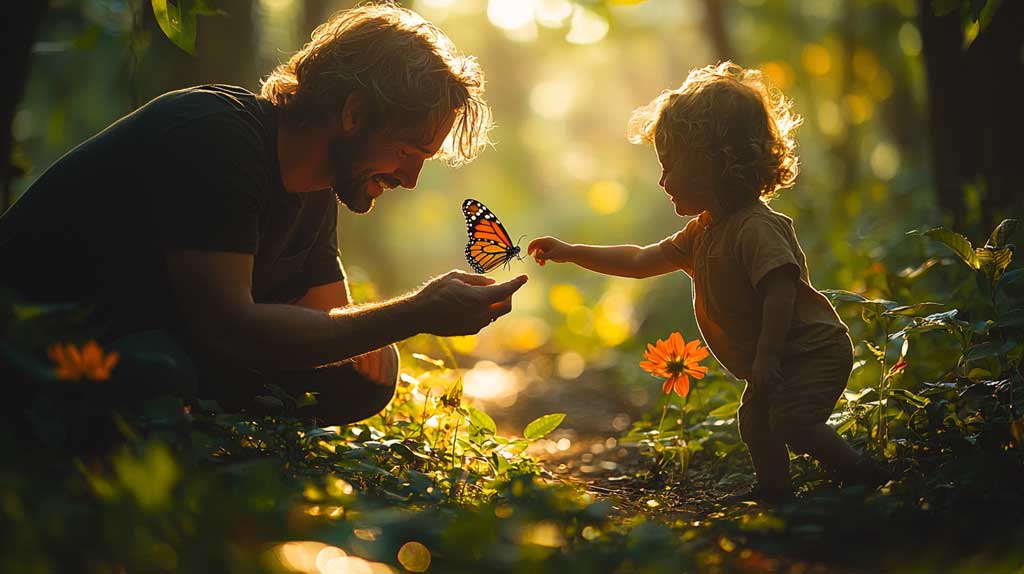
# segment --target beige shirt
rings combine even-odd
[[[666,257],[693,279],[693,305],[700,330],[705,342],[720,363],[739,378],[749,378],[762,323],[762,300],[755,286],[770,270],[791,264],[800,270],[792,323],[782,350],[785,356],[819,349],[848,330],[829,301],[811,285],[804,254],[798,242],[791,219],[759,202],[713,222],[707,212],[688,222],[684,229],[661,242],[661,250]]]

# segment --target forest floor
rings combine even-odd
[[[774,511],[750,501],[727,501],[728,496],[745,490],[754,484],[754,477],[744,449],[725,463],[697,454],[683,476],[655,472],[653,456],[635,443],[620,441],[630,423],[651,409],[650,405],[639,407],[614,379],[598,374],[571,381],[538,383],[525,388],[511,407],[487,409],[498,425],[499,433],[514,434],[533,418],[551,412],[563,412],[567,415],[561,427],[527,451],[543,465],[550,480],[570,484],[587,492],[596,500],[605,500],[611,504],[617,517],[624,522],[643,516],[675,526],[698,526],[709,521],[738,522],[759,510]],[[787,533],[780,533],[773,539],[748,540],[761,548],[775,548],[776,552],[757,553],[757,560],[749,561],[744,571],[855,574],[877,572],[876,568],[860,566],[840,556],[833,560],[820,547],[808,553],[801,550],[802,540],[786,540]],[[803,487],[812,493],[807,499],[800,495],[790,503],[789,512],[802,513],[801,505],[813,504],[814,491],[797,478],[794,483],[798,491]],[[648,400],[661,401],[660,386],[654,381]],[[865,540],[847,540],[851,546],[859,546],[877,536],[868,534]],[[830,505],[827,493],[837,491],[824,481],[825,504]],[[811,465],[805,464],[793,470],[805,470]],[[824,484],[818,479],[815,488]]]

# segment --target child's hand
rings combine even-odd
[[[533,255],[537,263],[542,266],[549,260],[560,263],[570,261],[570,252],[571,246],[553,237],[546,236],[534,240],[530,242],[527,248],[528,255]]]
[[[778,355],[774,353],[758,352],[753,363],[750,380],[753,386],[755,393],[760,395],[765,398],[769,397],[782,380],[781,361]]]

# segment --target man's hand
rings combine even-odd
[[[375,383],[384,386],[392,386],[396,384],[399,371],[399,354],[396,346],[392,344],[353,358],[353,366],[358,373]]]
[[[546,236],[534,240],[530,242],[527,248],[527,254],[533,256],[538,264],[542,266],[549,260],[559,263],[570,261],[570,251],[572,246],[553,237]]]
[[[753,386],[754,393],[766,399],[771,396],[774,391],[783,379],[781,368],[781,360],[776,353],[763,352],[758,352],[753,363],[750,381]]]
[[[454,270],[432,280],[413,296],[422,310],[422,332],[442,336],[472,335],[476,333],[499,317],[512,311],[512,296],[527,280],[527,275],[521,275],[505,283],[496,283],[493,278]]]

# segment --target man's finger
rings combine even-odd
[[[512,310],[512,302],[510,298],[497,303],[492,304],[489,308],[492,317],[495,318],[499,317],[508,313]]]
[[[482,287],[481,290],[486,300],[493,302],[497,302],[509,297],[527,282],[528,278],[526,275],[520,275],[513,279],[503,283]]]
[[[448,277],[454,278],[470,285],[479,286],[487,286],[492,285],[497,281],[494,279],[484,275],[467,273],[460,271],[452,271],[447,274]]]

